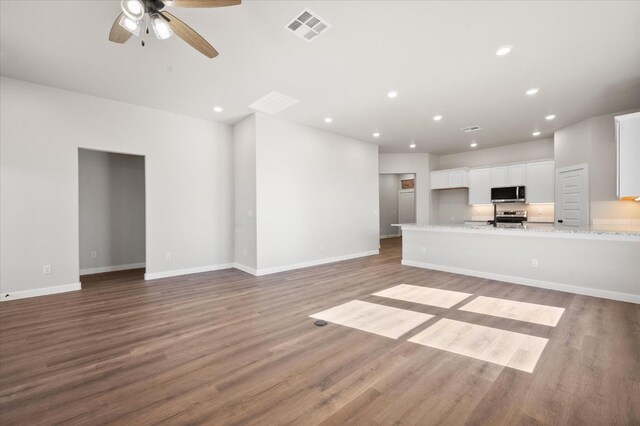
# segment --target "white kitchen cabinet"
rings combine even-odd
[[[431,171],[431,189],[444,189],[449,187],[449,170],[443,170],[439,171]]]
[[[469,172],[469,205],[480,204],[491,204],[492,168],[482,168],[480,169],[471,169]]]
[[[615,117],[617,150],[617,194],[618,198],[630,198],[635,199],[640,197],[640,112]]]
[[[509,186],[508,183],[507,166],[499,166],[491,168],[491,187],[504,187]]]
[[[525,186],[527,181],[526,176],[526,164],[516,164],[507,166],[507,186]]]
[[[468,179],[468,168],[460,168],[456,169],[450,169],[431,172],[431,189],[437,189],[460,188],[467,187],[469,186]]]
[[[526,186],[526,164],[512,164],[514,165],[496,166],[491,168],[491,183],[492,187]]]
[[[468,170],[464,169],[453,169],[449,171],[448,177],[449,181],[449,188],[455,188],[468,187]]]
[[[526,166],[526,203],[554,203],[554,194],[555,170],[553,161],[541,161],[543,162],[528,163]]]

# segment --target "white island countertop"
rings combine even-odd
[[[587,227],[575,227],[550,223],[530,223],[522,226],[500,224],[496,227],[480,222],[476,223],[460,224],[395,224],[392,226],[398,226],[405,230],[445,232],[461,232],[512,235],[525,236],[523,235],[556,237],[565,238],[581,238],[611,240],[619,240],[640,241],[640,226],[614,225],[599,225]]]

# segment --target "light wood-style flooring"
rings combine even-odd
[[[144,282],[140,271],[95,275],[82,291],[0,303],[0,425],[202,424],[223,425],[392,425],[459,425],[640,425],[640,305],[533,288],[400,265],[400,239],[383,240],[380,255],[257,278],[234,269]],[[532,373],[408,341],[444,319],[549,339]],[[504,317],[485,314],[479,301],[472,312],[372,295],[402,283],[472,294],[462,305],[480,296],[565,308],[555,327],[511,318],[514,311],[508,306],[502,309]],[[433,315],[397,340],[333,323],[316,328],[312,315],[355,300]]]

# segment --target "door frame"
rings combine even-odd
[[[581,180],[581,185],[585,188],[586,198],[586,224],[580,226],[589,226],[591,222],[590,213],[590,203],[589,180],[589,170],[587,162],[586,163],[563,167],[555,169],[555,190],[554,221],[557,225],[560,218],[561,206],[561,197],[562,191],[560,178],[560,174],[566,172],[576,170],[584,170]]]
[[[417,190],[418,184],[418,173],[414,171],[409,171],[405,172],[378,172],[378,184],[380,175],[393,175],[414,174],[414,214],[416,218],[416,222],[417,224],[418,198],[418,194]],[[380,222],[381,215],[380,196],[380,188],[378,185],[378,222]],[[381,238],[380,228],[378,225],[378,242]],[[400,227],[398,230],[398,235],[401,236],[402,234]],[[396,203],[398,203],[398,194],[396,194]]]
[[[75,150],[76,176],[76,203],[77,221],[76,228],[78,231],[76,242],[77,244],[76,259],[78,259],[78,281],[82,287],[80,279],[81,271],[79,259],[80,255],[80,217],[79,213],[80,205],[79,176],[79,150],[87,150],[110,154],[119,154],[135,156],[143,158],[144,166],[144,206],[145,228],[145,239],[144,243],[145,249],[145,259],[144,261],[145,275],[148,267],[149,247],[149,199],[149,195],[148,186],[149,188],[147,154],[143,154],[138,152],[131,152],[108,149],[104,149],[97,147],[78,146]]]

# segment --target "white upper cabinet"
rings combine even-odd
[[[553,161],[541,161],[527,164],[518,164],[471,169],[469,173],[469,205],[491,203],[491,188],[497,187],[520,186],[526,186],[526,203],[554,203],[555,174]]]
[[[441,189],[448,188],[449,180],[448,176],[449,172],[448,170],[443,170],[439,171],[431,171],[431,189]]]
[[[513,165],[491,167],[491,183],[492,187],[524,186],[526,183],[526,164],[517,164]]]
[[[483,168],[481,169],[473,169],[469,171],[469,205],[480,204],[491,204],[492,168]]]
[[[555,173],[553,161],[541,161],[543,162],[528,163],[526,166],[526,203],[554,203],[554,189]]]
[[[468,177],[468,168],[459,168],[457,169],[450,169],[431,172],[431,189],[437,189],[460,188],[467,187],[469,186]]]
[[[631,198],[635,199],[640,196],[640,112],[615,117],[617,149],[617,194],[618,198]]]
[[[491,168],[491,187],[504,187],[508,186],[507,175],[507,166],[499,166]]]
[[[449,188],[453,188],[469,187],[468,180],[468,169],[453,169],[449,171],[448,177],[449,179]]]
[[[526,175],[526,164],[517,164],[515,165],[509,165],[507,168],[507,186],[525,186],[527,182]]]

